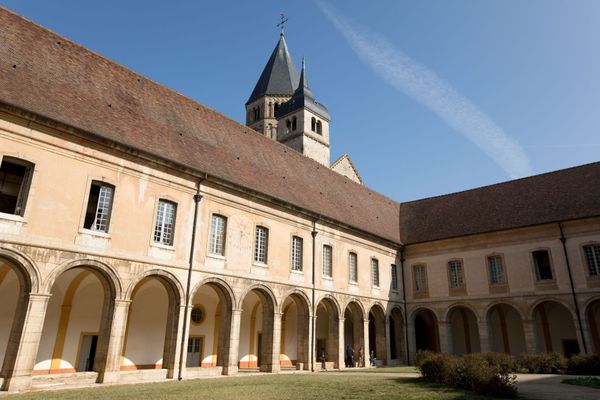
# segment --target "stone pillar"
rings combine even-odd
[[[226,352],[227,358],[223,364],[223,374],[228,375],[235,375],[238,371],[238,363],[239,345],[240,337],[241,319],[242,309],[231,309],[231,323],[228,343],[225,344],[228,347]]]
[[[392,360],[391,355],[391,342],[390,327],[389,318],[384,316],[384,329],[385,341],[386,345],[385,352],[386,357],[385,362],[384,360],[385,365],[390,365]]]
[[[364,366],[366,367],[370,367],[370,348],[369,343],[370,345],[369,326],[369,320],[368,318],[363,320],[363,326],[364,348]]]
[[[183,358],[182,373],[185,373],[185,362],[187,355],[186,346],[187,348],[187,339],[189,331],[184,333],[183,326],[183,321],[186,310],[185,303],[179,306],[179,314],[175,324],[173,322],[173,328],[177,330],[173,334],[175,341],[171,343],[170,349],[170,353],[173,360],[173,368],[168,372],[167,377],[171,379],[177,377],[179,373],[180,358],[181,352],[182,335],[185,339],[185,344]],[[187,307],[188,317],[188,329],[189,325],[191,312],[191,307]],[[171,375],[168,375],[170,371]]]
[[[417,350],[415,331],[414,323],[406,321],[407,324],[408,322],[408,337],[404,339],[408,341],[409,360],[414,366]]]
[[[51,295],[45,294],[32,293],[20,300],[15,315],[11,332],[4,359],[4,365],[3,372],[5,377],[1,390],[16,391],[28,390],[31,385],[31,375],[36,359],[44,322],[48,302]],[[19,309],[26,306],[25,310]]]
[[[272,331],[272,349],[267,356],[267,371],[273,373],[278,373],[280,370],[280,358],[281,336],[281,331],[282,313],[274,312],[273,316]]]
[[[526,319],[528,320],[523,320],[523,329],[525,338],[526,352],[537,352],[536,339],[534,329],[534,325],[533,320]]]
[[[491,351],[491,347],[490,345],[488,325],[486,321],[479,321],[478,324],[478,331],[480,343],[480,351],[484,353],[489,352]]]
[[[114,383],[118,381],[121,364],[121,358],[125,337],[128,314],[131,300],[116,300],[114,306],[111,318],[109,332],[107,332],[108,336],[108,342],[106,360],[103,370],[99,371],[98,383]]]
[[[452,344],[451,342],[452,338],[448,331],[449,327],[449,323],[446,321],[439,321],[438,326],[439,343],[440,347],[440,352],[445,353],[452,353]]]
[[[314,316],[310,315],[308,317],[308,325],[306,333],[306,343],[304,344],[306,349],[306,355],[304,369],[307,370],[314,371],[313,364],[308,364],[314,362],[314,347],[311,345],[317,341],[314,338],[314,332],[315,320]]]
[[[338,367],[341,370],[345,368],[345,363],[344,328],[345,318],[339,318],[338,321],[338,357],[337,361]]]

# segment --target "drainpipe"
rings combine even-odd
[[[408,336],[408,324],[407,305],[406,301],[405,278],[405,271],[404,264],[405,260],[404,255],[404,245],[400,249],[400,260],[402,279],[403,304],[405,321],[404,322],[405,337],[406,353],[407,365],[410,365],[410,360]]]
[[[567,239],[564,235],[562,223],[558,224],[560,231],[560,240],[562,244],[565,259],[568,273],[571,290],[572,295],[577,317],[579,329],[581,335],[584,353],[587,353],[587,348],[586,341],[583,329],[581,317],[575,290],[572,275],[566,244]]]
[[[316,354],[315,344],[316,326],[316,315],[315,292],[315,276],[316,254],[316,235],[317,237],[316,223],[318,219],[314,219],[313,222],[312,230],[311,234],[312,238],[312,287],[311,291],[312,299],[312,307],[313,319],[311,341],[310,345],[312,350],[312,354],[310,362],[311,368],[311,372],[315,372],[314,362]]]
[[[199,204],[202,198],[200,192],[200,188],[202,180],[197,182],[197,190],[193,197],[194,205],[194,209],[193,226],[190,247],[189,263],[185,299],[185,309],[183,323],[183,329],[181,337],[179,365],[178,372],[178,381],[182,380],[183,357],[185,345],[185,334],[187,330],[187,323],[190,298],[190,292],[191,278],[193,266],[195,247],[195,242],[198,212]]]

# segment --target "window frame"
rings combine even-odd
[[[0,216],[5,220],[9,215],[8,219],[24,219],[28,209],[28,205],[32,196],[34,177],[36,170],[36,163],[24,158],[7,154],[0,154],[0,168],[5,161],[14,165],[20,166],[25,168],[25,173],[21,182],[18,193],[14,212],[10,213],[0,212]],[[19,203],[23,203],[20,206]]]
[[[505,260],[503,254],[499,253],[493,253],[485,255],[485,263],[487,271],[488,279],[488,285],[496,287],[507,286],[508,282],[507,270]],[[492,258],[499,258],[501,266],[502,272],[502,282],[493,282],[492,277],[492,273],[489,261]]]
[[[371,270],[371,286],[374,288],[380,288],[381,282],[380,278],[379,261],[376,257],[371,257],[371,264],[370,262]]]
[[[174,247],[176,230],[177,216],[178,203],[171,199],[166,197],[158,197],[155,208],[151,243],[156,246],[164,246],[169,248]],[[170,243],[166,243],[161,239],[158,242],[156,239],[156,230],[158,226],[161,203],[170,204],[174,206],[173,211],[173,217]],[[162,223],[163,229],[161,232],[161,237],[163,236],[164,232],[164,223]]]
[[[218,257],[225,257],[226,252],[227,248],[227,234],[228,220],[228,216],[220,212],[214,212],[210,214],[209,234],[207,242],[208,242],[208,250],[207,252],[209,256]],[[216,239],[213,242],[214,227],[213,222],[217,218],[222,218],[224,222],[222,242],[222,247],[221,252],[214,251],[214,246],[218,246]]]
[[[428,283],[427,268],[427,264],[425,263],[415,263],[417,264],[413,264],[411,269],[413,285],[413,290],[415,294],[427,294],[428,292]],[[424,288],[422,289],[418,289],[417,286],[417,276],[415,272],[417,267],[421,267],[423,268],[424,284]]]
[[[327,279],[332,279],[333,277],[333,247],[331,244],[325,243],[322,247],[322,268],[321,272],[323,277]],[[326,247],[329,251],[329,275],[326,274]]]
[[[529,258],[533,268],[533,275],[535,285],[551,284],[556,282],[556,277],[553,264],[553,259],[552,254],[550,248],[538,248],[530,250],[529,254]],[[538,277],[542,275],[538,271],[538,267],[533,253],[540,252],[544,251],[547,253],[551,277],[550,279],[542,279]]]
[[[583,262],[582,264],[585,270],[585,275],[588,280],[595,281],[600,281],[600,254],[596,261],[597,265],[596,268],[598,273],[595,275],[590,274],[590,266],[588,262],[588,259],[586,251],[586,247],[596,247],[600,248],[600,242],[592,242],[582,243],[580,247],[581,247],[582,260]]]
[[[88,189],[84,201],[83,217],[80,226],[87,232],[95,234],[109,234],[111,230],[111,226],[112,214],[114,207],[116,192],[116,186],[112,183],[105,180],[94,179],[90,179],[87,186]],[[108,208],[106,226],[106,230],[94,229],[93,226],[97,222],[98,204],[100,201],[100,194],[103,186],[112,189],[112,194]],[[92,227],[86,227],[86,222],[88,213],[88,209],[91,198],[90,199],[91,191],[93,186],[97,186],[100,187],[99,197],[96,201],[96,208],[92,223]],[[154,226],[156,228],[156,221]]]
[[[350,284],[358,284],[358,253],[355,251],[349,251],[348,254],[348,274],[349,272],[348,279]],[[352,267],[350,262],[352,254],[355,258],[355,266],[354,264],[355,272],[355,280],[352,279]]]
[[[269,240],[269,228],[263,224],[255,225],[254,246],[253,262],[257,264],[264,265],[268,265],[268,256],[269,250],[268,252]],[[259,242],[258,233],[260,229],[265,230],[264,257],[264,261],[258,260]]]
[[[390,286],[392,291],[397,291],[399,290],[398,279],[398,269],[396,264],[390,264]]]
[[[291,244],[290,249],[290,271],[297,273],[303,273],[303,269],[304,247],[303,249],[304,238],[299,235],[292,235],[290,243]],[[300,247],[300,253],[299,257],[295,257],[295,250],[294,241],[299,239]],[[299,268],[295,268],[294,259],[297,258],[299,263]]]
[[[464,260],[460,258],[453,258],[446,261],[446,266],[448,282],[448,286],[451,293],[456,292],[466,292],[466,276],[465,269]],[[461,272],[460,276],[462,285],[458,286],[452,286],[452,282],[451,263],[459,263]]]

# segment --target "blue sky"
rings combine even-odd
[[[600,160],[600,2],[592,0],[402,1],[298,1],[286,0],[195,2],[191,1],[154,1],[0,0],[2,5],[144,75],[213,108],[243,123],[245,104],[279,36],[276,26],[281,10],[289,17],[285,36],[297,65],[305,55],[310,85],[317,99],[329,108],[332,118],[331,130],[332,160],[348,152],[368,186],[401,202],[448,193]]]

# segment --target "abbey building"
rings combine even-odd
[[[282,35],[246,104],[247,127],[0,7],[0,389],[14,391],[60,385],[176,379],[257,370],[275,373],[284,369],[319,371],[318,355],[324,354],[327,368],[344,368],[344,348],[375,355],[377,365],[411,364],[419,348],[458,354],[483,351],[505,352],[517,356],[526,352],[592,353],[600,351],[600,162],[453,194],[403,203],[385,197],[365,187],[348,156],[330,163],[329,113],[310,88],[304,63],[299,75]]]

